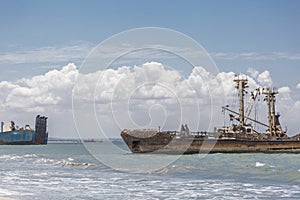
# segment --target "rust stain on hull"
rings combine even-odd
[[[300,153],[300,142],[299,138],[293,138],[282,140],[259,140],[237,139],[210,139],[203,137],[195,137],[191,136],[176,138],[176,135],[172,132],[156,132],[156,134],[151,133],[148,138],[144,136],[148,135],[144,133],[143,137],[140,137],[139,134],[133,131],[129,131],[123,130],[121,136],[126,143],[130,150],[134,153],[155,153],[178,154],[210,153],[279,153]]]

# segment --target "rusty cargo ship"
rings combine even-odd
[[[121,136],[129,148],[133,153],[151,153],[174,154],[216,153],[300,153],[300,133],[291,137],[287,135],[280,125],[279,119],[280,115],[275,110],[275,97],[278,93],[277,88],[259,88],[251,93],[250,103],[245,110],[244,98],[248,84],[248,79],[244,76],[235,76],[234,79],[238,93],[239,105],[239,111],[235,111],[226,106],[222,107],[222,112],[229,112],[231,124],[230,126],[215,127],[213,132],[203,131],[191,132],[187,125],[182,125],[180,131],[165,131],[150,129],[122,130]],[[264,123],[249,117],[254,103],[259,95],[265,95],[265,100],[267,103],[267,115],[268,123]],[[259,132],[254,129],[253,123],[265,127],[266,132]],[[247,121],[252,121],[252,123],[247,123]]]

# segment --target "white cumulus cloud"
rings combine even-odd
[[[181,120],[190,125],[192,129],[199,126],[205,130],[213,118],[223,117],[220,112],[211,116],[211,102],[218,104],[213,108],[216,112],[221,110],[219,106],[225,102],[230,104],[236,97],[236,91],[233,79],[235,74],[231,72],[221,72],[214,76],[200,66],[194,68],[189,74],[184,76],[177,71],[166,68],[162,63],[154,62],[147,62],[138,66],[124,66],[114,69],[107,69],[86,74],[81,74],[75,65],[71,63],[58,70],[52,70],[42,75],[21,79],[16,82],[0,81],[0,107],[2,115],[25,119],[30,113],[35,114],[43,113],[49,117],[53,136],[61,137],[68,132],[74,132],[74,126],[72,112],[72,89],[76,98],[88,105],[95,105],[95,113],[81,112],[87,115],[98,115],[100,123],[106,124],[102,128],[110,131],[113,137],[119,137],[119,128],[129,128],[139,125],[152,128],[163,124],[166,129],[177,129]],[[300,111],[299,100],[294,100],[291,96],[292,91],[289,87],[283,86],[278,89],[280,93],[277,99],[277,111],[281,112],[283,119],[289,119],[297,115]],[[249,87],[248,91],[261,87],[269,87],[273,84],[269,71],[260,72],[254,69],[250,69],[246,72],[252,75],[248,77]],[[81,122],[92,136],[94,130],[89,130],[89,122],[83,117]],[[285,124],[295,129],[297,121],[283,120]],[[266,122],[267,118],[262,114],[260,120]],[[80,83],[76,78],[80,77]],[[118,127],[114,129],[116,122]],[[223,124],[213,124],[213,126]]]
[[[251,77],[256,78],[257,78],[258,74],[259,76],[259,71],[252,68],[250,68],[246,71],[250,74]]]
[[[285,86],[285,87],[278,88],[278,92],[282,94],[289,93],[291,92],[290,88]]]
[[[258,83],[265,87],[269,87],[272,86],[273,82],[270,76],[270,75],[269,71],[265,71],[261,73],[260,73],[257,78]]]
[[[70,104],[71,95],[74,82],[76,78],[78,72],[74,64],[69,64],[60,70],[53,70],[43,75],[36,76],[28,79],[22,79],[16,82],[8,82],[6,81],[0,82],[1,98],[1,109],[15,109],[27,111],[42,111],[48,106],[62,104]]]

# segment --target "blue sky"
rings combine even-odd
[[[299,10],[300,6],[300,1],[214,1],[84,1],[73,0],[67,1],[16,1],[12,0],[6,1],[0,0],[0,19],[1,28],[0,37],[0,53],[30,51],[44,47],[65,47],[81,41],[90,43],[92,47],[112,35],[128,29],[151,26],[169,28],[184,33],[196,40],[209,52],[236,53],[253,53],[268,55],[277,52],[299,56],[300,39],[299,41],[300,29],[299,24],[300,14]],[[293,72],[298,70],[298,60],[280,59],[274,60],[245,60],[239,59],[231,60],[214,58],[220,69],[226,71],[236,71],[237,73],[245,71],[249,66],[261,69],[272,68],[272,72],[278,80],[281,68],[290,68]],[[14,71],[22,70],[20,66],[13,65]],[[32,71],[42,72],[38,65]],[[293,73],[289,73],[293,80],[297,78]],[[80,64],[81,58],[73,62]],[[6,62],[4,67],[11,64]],[[283,84],[283,80],[278,83]]]
[[[0,12],[2,29],[1,34],[1,49],[5,50],[14,45],[27,46],[42,46],[64,44],[74,41],[83,40],[97,43],[114,34],[129,29],[146,26],[155,26],[169,28],[185,33],[201,43],[210,51],[253,51],[257,52],[280,51],[297,51],[299,44],[297,37],[300,33],[298,20],[299,16],[299,1],[230,1],[124,1],[80,1],[76,0],[64,1],[5,1],[1,0]]]
[[[11,0],[0,0],[0,81],[8,81],[15,82],[23,78],[28,78],[44,74],[54,69],[58,70],[70,63],[74,63],[79,67],[86,56],[99,43],[113,35],[129,29],[145,27],[159,27],[172,29],[184,33],[202,45],[210,54],[220,70],[225,72],[246,73],[250,67],[261,72],[268,70],[275,86],[281,87],[286,86],[290,88],[295,102],[300,99],[300,93],[296,86],[300,81],[299,75],[300,71],[300,22],[300,1],[294,0],[260,0],[244,1],[236,0],[216,1],[202,0],[178,1],[144,0],[118,1],[51,0],[47,1],[29,0],[25,1]]]

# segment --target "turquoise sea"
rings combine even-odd
[[[110,142],[89,142],[85,144],[78,144],[54,143],[42,146],[0,146],[0,198],[23,199],[155,199],[300,199],[300,154],[225,154],[191,155],[178,156],[174,155],[131,154],[123,142],[118,140],[113,143],[113,149]],[[115,146],[122,151],[114,151]],[[100,156],[95,155],[95,148]]]

